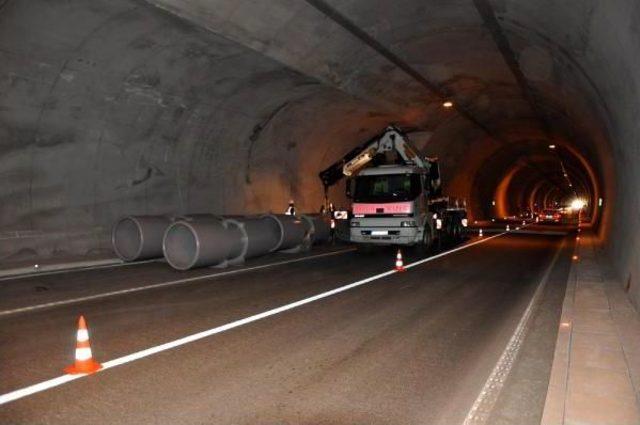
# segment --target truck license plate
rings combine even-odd
[[[372,236],[379,236],[388,235],[388,231],[384,230],[373,230],[371,233]]]

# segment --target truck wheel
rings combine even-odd
[[[451,231],[449,237],[451,241],[455,243],[461,241],[463,237],[463,234],[464,230],[461,221],[458,217],[454,217],[452,221],[451,226]]]
[[[453,226],[453,230],[452,234],[454,242],[458,242],[460,240],[461,236],[461,224],[458,219],[455,219]]]
[[[425,252],[429,250],[430,249],[433,242],[433,235],[430,227],[426,226],[423,232],[422,240],[421,241],[418,246],[418,249],[423,252]]]

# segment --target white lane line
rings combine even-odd
[[[553,258],[542,277],[512,336],[474,403],[465,418],[463,425],[481,425],[486,424],[516,359],[526,335],[529,321],[553,269],[565,244],[566,239],[563,239],[556,252]]]
[[[270,317],[349,290],[397,273],[394,269],[382,273],[303,299],[257,314],[197,333],[175,340],[102,363],[103,367],[99,372],[118,366],[138,360],[161,352],[185,345],[216,334],[220,333]],[[65,375],[4,394],[0,396],[0,405],[53,388],[68,382],[78,379],[88,375]],[[404,267],[408,269],[488,241],[508,233],[507,232],[478,240],[427,258],[411,263]]]
[[[195,281],[220,277],[252,271],[288,264],[355,251],[355,247],[346,249],[288,260],[272,263],[204,275],[170,281],[103,293],[88,296],[69,299],[6,310],[0,312],[0,317],[21,313],[28,312],[78,303],[88,301],[90,301],[148,290],[194,282]]]

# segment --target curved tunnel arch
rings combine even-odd
[[[446,193],[468,199],[473,217],[486,218],[495,213],[492,200],[501,214],[514,214],[516,209],[569,196],[555,187],[563,181],[561,162],[577,195],[590,198],[591,222],[598,227],[620,274],[637,269],[635,208],[640,202],[635,185],[640,181],[633,159],[637,156],[638,66],[632,61],[639,41],[630,28],[640,6],[629,0],[624,7],[588,1],[574,9],[563,3],[541,5],[523,0],[489,1],[499,29],[468,1],[437,2],[325,1],[239,2],[223,1],[133,0],[52,2],[8,0],[0,10],[0,34],[2,85],[0,100],[0,171],[6,183],[0,186],[2,229],[11,234],[26,235],[1,246],[0,257],[5,260],[68,254],[85,254],[107,249],[109,225],[120,215],[129,213],[174,214],[201,212],[238,213],[282,210],[291,196],[303,210],[316,211],[323,199],[317,172],[392,122],[432,136],[420,146],[423,153],[440,158]],[[343,202],[341,187],[335,187],[330,196]],[[453,100],[455,108],[442,108],[443,99]],[[548,144],[558,145],[550,154]]]

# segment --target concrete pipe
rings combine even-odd
[[[242,251],[238,257],[230,258],[231,261],[242,261],[245,259],[263,255],[272,251],[277,248],[281,238],[281,232],[280,227],[277,221],[269,216],[262,216],[258,217],[251,217],[227,219],[223,221],[229,226],[233,225],[242,232],[244,245]]]
[[[176,216],[172,217],[173,222],[174,221],[186,221],[191,222],[195,220],[209,219],[213,219],[222,220],[223,218],[222,216],[214,215],[215,214],[202,213],[198,213],[196,214],[189,214]]]
[[[167,227],[171,222],[170,218],[162,216],[126,216],[117,221],[112,230],[112,245],[115,252],[118,257],[125,261],[133,261],[157,258],[162,257],[163,251],[162,246],[163,236]]]
[[[276,221],[280,230],[280,236],[278,244],[271,251],[289,251],[291,252],[299,250],[303,247],[305,239],[307,235],[307,227],[302,220],[295,216],[270,214],[264,216]]]
[[[166,229],[162,246],[166,260],[174,268],[180,270],[186,270],[197,267],[226,265],[228,259],[237,257],[241,254],[244,245],[242,232],[235,226],[226,225],[223,221],[215,217],[202,217],[189,220],[182,220],[174,222]]]
[[[330,238],[330,226],[329,219],[321,215],[314,215],[304,214],[300,216],[302,220],[306,223],[309,236],[309,244],[317,244],[327,242]]]

